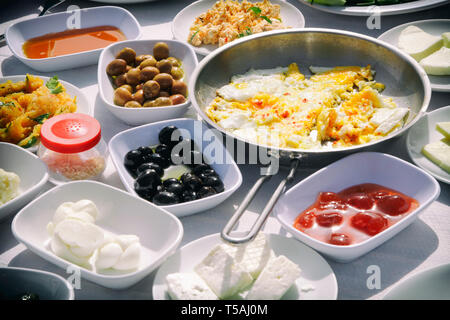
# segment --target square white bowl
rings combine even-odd
[[[299,240],[325,255],[339,262],[349,262],[365,254],[391,238],[412,223],[422,211],[432,203],[438,196],[440,192],[439,184],[432,176],[410,163],[387,154],[372,152],[362,152],[345,157],[318,171],[291,188],[280,198],[273,212],[284,228]],[[296,217],[313,203],[319,193],[325,191],[338,192],[346,188],[363,183],[372,183],[393,189],[415,199],[419,202],[419,207],[404,217],[400,221],[374,236],[360,243],[346,246],[339,246],[330,244],[317,240],[293,227]]]
[[[0,142],[0,167],[6,171],[15,173],[20,177],[19,195],[13,199],[0,206],[0,220],[15,212],[16,212],[37,196],[44,186],[48,179],[47,167],[37,156],[21,147],[10,143]]]
[[[5,35],[8,46],[14,55],[25,64],[34,69],[39,71],[48,72],[67,69],[96,64],[103,48],[54,57],[35,59],[28,58],[24,55],[22,47],[25,42],[32,38],[52,33],[64,31],[68,29],[68,22],[75,17],[79,17],[80,21],[80,28],[87,28],[107,25],[119,28],[124,34],[127,39],[138,39],[142,34],[140,26],[138,22],[130,12],[122,8],[114,6],[102,6],[100,7],[88,8],[46,15],[18,22],[11,25],[6,31]]]
[[[55,187],[34,200],[17,214],[12,223],[12,231],[15,238],[29,249],[41,257],[66,270],[68,266],[77,266],[55,255],[48,246],[50,237],[47,232],[46,226],[52,219],[56,208],[64,202],[70,201],[74,202],[83,199],[89,199],[97,205],[99,212],[96,224],[103,229],[114,234],[133,234],[139,237],[141,245],[141,264],[137,270],[131,273],[115,275],[100,274],[85,268],[79,267],[82,277],[103,286],[114,289],[124,289],[140,281],[159,266],[170,255],[174,252],[180,243],[183,235],[183,228],[180,220],[168,212],[146,201],[132,196],[126,192],[110,186],[94,181],[80,181],[65,184]]]
[[[136,197],[139,197],[134,190],[134,179],[124,166],[123,161],[127,152],[142,146],[150,146],[159,144],[158,138],[158,134],[161,129],[169,125],[174,125],[180,129],[184,129],[188,131],[191,139],[195,142],[202,152],[207,148],[218,150],[223,156],[224,163],[210,163],[211,167],[215,170],[222,180],[225,188],[223,192],[201,199],[161,207],[179,217],[185,216],[210,209],[218,205],[225,200],[238,189],[242,182],[242,176],[238,167],[232,157],[221,142],[221,137],[216,135],[209,140],[203,139],[203,135],[208,129],[202,121],[190,119],[175,119],[145,125],[123,131],[112,138],[109,143],[109,149],[111,157],[121,179],[127,190]]]
[[[114,60],[119,51],[126,47],[132,48],[137,55],[146,54],[152,54],[153,46],[158,42],[164,42],[169,45],[170,55],[182,61],[182,67],[184,71],[184,76],[183,80],[187,85],[192,74],[198,63],[197,57],[193,49],[187,44],[177,40],[157,39],[151,40],[144,40],[124,41],[112,44],[105,48],[101,53],[98,65],[98,74],[97,74],[99,89],[99,94],[104,106],[119,119],[128,124],[133,126],[182,117],[186,112],[190,104],[189,91],[186,102],[178,105],[157,107],[141,108],[127,108],[115,105],[113,101],[114,89],[110,79],[106,72],[106,68],[109,63]]]

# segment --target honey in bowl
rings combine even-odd
[[[350,187],[337,193],[331,192],[320,192],[315,202],[298,216],[293,224],[295,228],[320,241],[335,245],[349,245],[362,242],[392,226],[414,210],[419,206],[418,201],[395,190],[375,184],[367,183]]]
[[[51,33],[30,39],[25,42],[23,46],[23,50],[26,57],[33,59],[37,59],[53,57],[76,53],[93,50],[105,47],[112,43],[125,40],[126,38],[122,31],[116,27],[112,26],[99,26],[90,28],[72,29],[55,33]]]

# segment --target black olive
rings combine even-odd
[[[222,181],[218,176],[213,175],[209,175],[203,180],[202,180],[204,185],[207,186],[213,187],[216,192],[219,193],[223,191],[224,191],[224,185]]]
[[[161,183],[161,179],[159,175],[154,169],[148,169],[139,174],[135,181],[134,185],[136,193],[141,196],[147,198],[156,193],[157,192],[157,188]]]
[[[143,157],[147,157],[151,155],[152,153],[153,155],[153,149],[150,147],[146,146],[142,146],[137,149],[141,153]]]
[[[164,170],[161,166],[156,163],[151,162],[147,162],[140,165],[136,170],[136,174],[138,175],[144,171],[148,169],[152,169],[156,171],[161,178],[164,174]]]
[[[145,160],[142,154],[139,150],[131,150],[125,155],[124,160],[124,166],[131,172],[135,172],[138,166],[145,162]]]
[[[172,184],[175,183],[179,183],[179,180],[175,178],[170,178],[163,181],[163,186],[166,188]]]
[[[211,168],[212,169],[207,169],[203,170],[202,174],[204,174],[206,176],[218,176],[218,175],[215,170]]]
[[[201,179],[192,173],[186,173],[181,176],[181,180],[186,189],[189,189],[195,191],[199,189],[202,185],[202,183]]]
[[[197,195],[195,191],[185,189],[182,193],[181,198],[183,202],[192,201],[197,199]]]
[[[157,153],[161,155],[163,157],[170,160],[171,156],[171,148],[168,146],[164,144],[159,144],[155,149],[155,153]]]
[[[174,145],[183,140],[182,135],[178,132],[174,133],[178,128],[174,126],[166,126],[160,131],[158,136],[160,143],[167,145]]]
[[[149,161],[157,164],[163,168],[164,169],[168,168],[171,164],[170,160],[164,157],[158,153],[153,153],[148,157]]]
[[[185,189],[183,185],[179,182],[175,182],[177,183],[173,183],[166,187],[166,191],[171,192],[177,195],[177,196],[181,196],[183,192]]]
[[[204,186],[200,188],[197,193],[197,198],[199,199],[208,197],[212,195],[216,194],[216,192],[214,188],[210,186]]]
[[[167,191],[163,191],[158,193],[153,197],[153,203],[157,205],[170,205],[175,204],[180,202],[180,201],[176,194]]]
[[[195,175],[199,175],[201,173],[205,170],[210,169],[212,169],[211,166],[205,163],[200,164],[196,165],[195,165],[192,170],[192,171]]]

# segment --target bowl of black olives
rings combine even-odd
[[[218,205],[232,194],[242,184],[242,176],[236,164],[219,139],[203,141],[203,133],[209,130],[201,121],[190,119],[177,119],[154,123],[130,129],[119,133],[110,140],[109,146],[112,159],[122,181],[129,192],[169,211],[177,216],[183,216],[207,210]],[[214,150],[214,154],[222,155],[221,159],[214,158],[204,152]]]
[[[174,40],[130,40],[112,44],[104,49],[99,57],[98,72],[99,94],[104,105],[119,119],[130,125],[140,125],[158,121],[182,117],[190,103],[187,85],[190,76],[198,63],[197,57],[191,47],[180,41]]]

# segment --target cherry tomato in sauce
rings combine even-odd
[[[367,234],[372,236],[380,232],[386,228],[388,224],[388,220],[380,214],[372,212],[359,212],[351,218],[351,225],[355,228]]]
[[[314,220],[315,216],[314,211],[307,211],[299,216],[296,221],[296,228],[302,227],[305,228],[311,228],[314,224]]]
[[[404,213],[408,211],[410,207],[410,202],[409,202],[403,197],[399,195],[389,195],[382,197],[378,200],[377,201],[377,207],[383,212],[387,214],[392,216],[396,216]]]
[[[330,227],[334,225],[338,225],[342,222],[343,218],[342,214],[341,214],[337,212],[328,212],[324,213],[320,213],[316,215],[316,220],[317,224],[323,227]]]
[[[367,210],[372,208],[374,204],[374,200],[370,195],[364,194],[357,194],[355,195],[349,196],[347,199],[347,204],[348,204],[353,207],[362,210]]]
[[[351,240],[349,236],[345,234],[339,233],[333,233],[330,238],[329,241],[330,244],[337,245],[349,245],[351,244]]]

